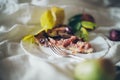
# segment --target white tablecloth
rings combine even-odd
[[[38,30],[40,28],[39,23],[39,18],[41,14],[41,13],[47,8],[42,6],[51,5],[65,5],[63,6],[69,5],[81,7],[83,7],[96,10],[97,12],[98,8],[102,12],[100,16],[105,16],[101,18],[96,16],[97,20],[97,24],[100,26],[95,30],[95,33],[104,35],[108,35],[109,31],[110,30],[114,28],[119,28],[120,30],[120,23],[119,25],[120,19],[120,15],[119,17],[120,11],[120,9],[118,8],[112,8],[112,7],[107,9],[102,7],[104,6],[100,4],[99,5],[99,6],[89,4],[89,3],[84,2],[81,0],[63,0],[55,2],[55,0],[24,0],[0,0],[0,47],[0,80],[74,80],[73,75],[74,66],[76,63],[71,60],[70,62],[68,58],[67,60],[66,58],[62,60],[57,58],[55,62],[46,62],[36,57],[33,57],[26,54],[20,46],[20,41],[24,36],[28,34],[32,34]],[[112,60],[115,65],[119,65],[120,67],[120,53],[119,55],[120,49],[120,42],[115,42],[111,41],[108,39],[105,40],[109,43],[110,48],[105,58],[108,58]],[[110,13],[109,14],[109,15],[106,14]],[[106,18],[109,17],[108,19]]]

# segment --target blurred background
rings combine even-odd
[[[70,5],[79,5],[84,2],[85,3],[96,5],[100,6],[111,7],[120,7],[120,0],[73,0],[75,1],[71,0],[58,0],[60,1],[56,0],[11,0],[13,1],[9,0],[0,0],[0,10],[4,8],[6,3],[7,5],[8,3],[8,7],[11,3],[11,5],[17,3],[29,3],[37,5],[43,5],[54,4],[67,5],[65,4]]]

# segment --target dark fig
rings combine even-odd
[[[89,21],[95,23],[95,20],[93,16],[89,14],[84,13],[82,16],[82,20],[85,21]]]
[[[110,40],[116,41],[120,41],[120,30],[114,29],[113,28],[110,32],[109,36],[110,38]]]

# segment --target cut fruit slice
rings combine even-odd
[[[81,23],[84,28],[93,30],[95,28],[96,24],[92,22],[88,21],[82,21]]]
[[[86,29],[82,27],[80,31],[80,37],[84,39],[86,41],[88,41],[88,35],[89,35],[87,30]]]

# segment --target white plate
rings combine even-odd
[[[54,54],[54,53],[50,48],[46,47],[41,47],[35,44],[31,44],[21,41],[21,43],[20,44],[22,48],[25,52],[27,54],[31,56],[38,57],[45,60],[56,58],[58,58],[62,57],[62,56]],[[94,36],[94,40],[93,38],[90,42],[91,44],[95,50],[95,52],[88,54],[82,54],[78,53],[76,58],[75,56],[76,60],[77,58],[82,59],[99,58],[104,57],[107,53],[109,49],[109,46],[106,41],[102,36]]]
[[[99,24],[100,27],[100,23],[102,25],[107,25],[107,22],[109,22],[110,24],[111,20],[112,19],[108,19],[110,18],[105,15],[108,14],[104,12],[106,11],[100,12],[99,10],[99,12],[95,10],[92,10],[76,6],[60,6],[65,9],[65,23],[68,23],[68,20],[70,17],[80,13],[88,13],[92,15],[95,19],[97,24]],[[102,57],[108,52],[109,48],[109,47],[107,43],[103,37],[101,36],[97,36],[91,37],[90,35],[91,39],[90,42],[94,48],[95,48],[96,52],[91,54],[78,54],[76,55],[80,58],[86,59],[84,58],[98,58]],[[38,57],[42,59],[46,59],[45,60],[52,57],[61,57],[57,55],[51,55],[53,56],[49,55],[54,52],[51,50],[52,49],[41,47],[41,49],[38,45],[34,44],[29,44],[21,41],[21,46],[24,51],[28,54],[32,56]],[[104,20],[103,18],[104,16]]]

